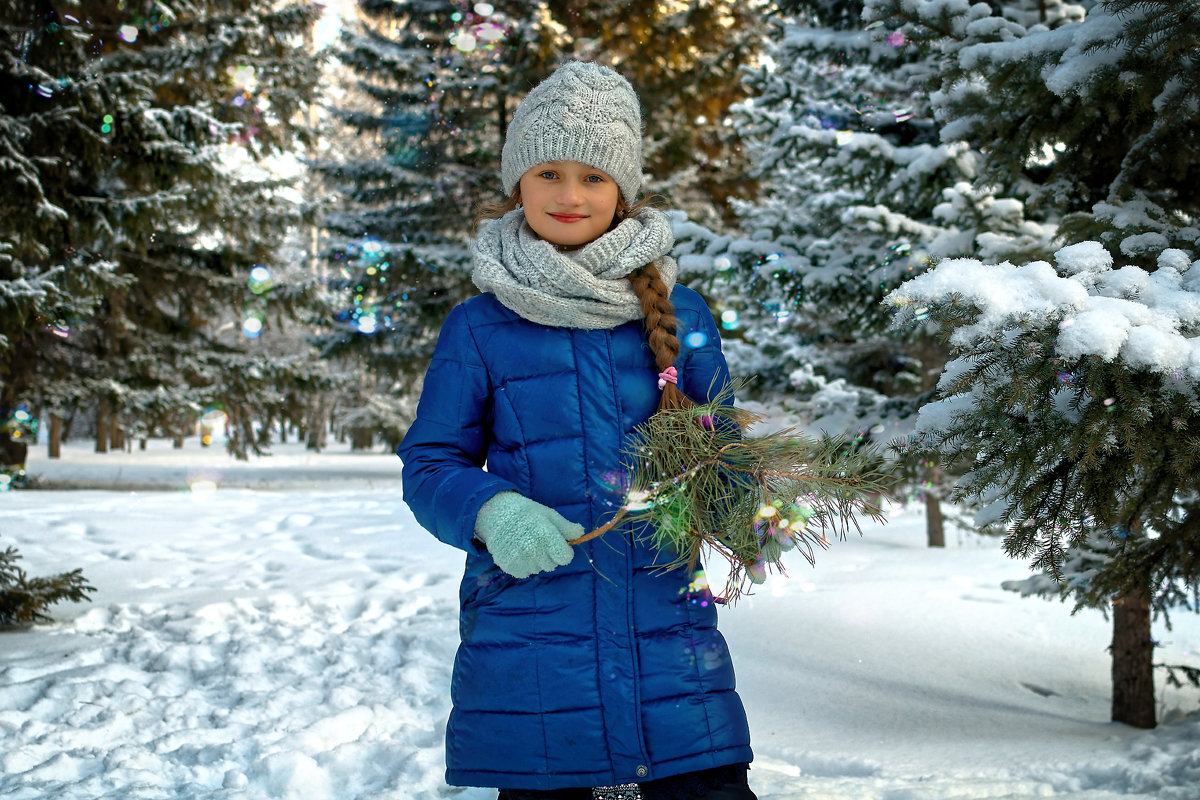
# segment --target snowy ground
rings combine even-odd
[[[80,566],[99,590],[92,604],[58,606],[56,624],[0,637],[0,796],[9,800],[292,798],[299,800],[435,798],[490,800],[495,792],[447,787],[442,781],[449,670],[454,649],[460,556],[420,530],[401,501],[397,460],[391,455],[307,454],[297,446],[279,447],[275,456],[240,465],[191,441],[182,452],[155,441],[146,453],[97,455],[71,445],[55,463],[34,452],[29,472],[45,480],[94,488],[0,493],[0,544],[19,548],[34,575]],[[1200,692],[1160,688],[1163,724],[1150,732],[1109,723],[1108,624],[1097,612],[1070,616],[1070,607],[1003,592],[999,582],[1024,575],[1025,567],[1005,559],[996,541],[953,532],[946,550],[925,549],[922,517],[898,510],[890,523],[822,553],[815,570],[798,560],[788,578],[772,578],[756,595],[721,613],[750,717],[756,755],[750,779],[761,800],[948,800],[952,798],[1200,798]],[[1200,618],[1181,612],[1172,631],[1157,627],[1161,661],[1200,665]]]

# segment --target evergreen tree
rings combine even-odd
[[[356,445],[369,445],[376,431],[396,445],[411,418],[412,404],[442,321],[455,304],[470,294],[469,256],[472,210],[482,198],[494,197],[494,175],[511,100],[524,92],[523,76],[548,69],[549,54],[558,51],[553,28],[524,21],[536,15],[536,3],[513,3],[496,6],[428,0],[400,0],[358,3],[359,19],[345,26],[337,59],[354,73],[356,85],[337,115],[367,142],[343,159],[318,161],[313,167],[329,178],[337,209],[322,216],[333,272],[329,280],[335,325],[321,336],[323,355],[356,367],[361,376],[342,401],[342,419],[357,432]]]
[[[17,563],[21,557],[15,548],[7,547],[0,551],[0,630],[52,620],[46,612],[49,606],[67,600],[78,602],[90,601],[88,595],[96,590],[86,580],[79,569],[53,576],[30,578]]]
[[[1194,602],[1200,576],[1196,467],[1200,374],[1191,344],[1200,329],[1197,308],[1200,198],[1194,190],[1200,148],[1196,124],[1200,79],[1192,59],[1200,42],[1200,1],[1105,0],[1092,4],[1045,4],[1060,15],[1054,20],[1025,9],[936,2],[869,0],[867,14],[906,36],[920,37],[941,53],[931,84],[944,137],[971,142],[982,154],[977,182],[1025,193],[1029,209],[1072,245],[1057,251],[1053,265],[1039,260],[1024,267],[952,260],[901,288],[889,300],[908,319],[930,313],[956,351],[940,385],[942,400],[921,410],[918,448],[948,458],[970,459],[973,469],[958,483],[958,496],[985,508],[980,521],[998,520],[1007,526],[1006,548],[1052,578],[1035,586],[1113,615],[1113,719],[1142,727],[1155,725],[1151,615]]]
[[[973,187],[977,154],[968,143],[941,141],[928,96],[919,86],[930,69],[931,53],[900,32],[882,38],[863,28],[861,3],[848,0],[791,0],[779,3],[771,21],[774,31],[762,66],[747,76],[752,98],[734,107],[735,128],[748,146],[761,188],[758,198],[736,204],[739,230],[728,236],[691,225],[679,225],[688,274],[722,299],[718,310],[732,339],[727,349],[735,372],[758,375],[756,397],[790,409],[796,422],[839,433],[857,433],[866,438],[896,436],[908,429],[915,407],[927,397],[943,361],[942,350],[922,331],[889,332],[889,315],[878,305],[887,292],[938,259],[969,253],[978,245],[1003,253],[1041,248],[1046,232],[1023,219],[1021,204]],[[912,465],[909,490],[923,497],[929,511],[930,544],[943,542],[936,470],[919,461]]]
[[[180,6],[151,2],[57,4],[32,0],[13,0],[4,7],[4,81],[0,94],[0,146],[17,157],[4,161],[0,265],[5,383],[0,405],[10,408],[25,403],[59,415],[79,403],[97,404],[101,425],[176,433],[181,420],[206,406],[223,405],[239,422],[231,447],[242,454],[254,443],[244,436],[260,395],[268,389],[298,387],[317,379],[319,368],[303,357],[269,358],[256,338],[304,297],[278,256],[286,231],[297,222],[297,204],[285,196],[286,183],[235,162],[257,163],[292,148],[303,132],[296,119],[316,85],[316,59],[305,50],[304,35],[320,10],[314,5],[291,5],[267,11],[248,1]]]

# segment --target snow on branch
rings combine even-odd
[[[951,336],[951,345],[966,348],[1037,320],[1053,320],[1059,328],[1054,352],[1066,360],[1096,355],[1107,362],[1118,360],[1135,369],[1147,370],[1200,383],[1200,262],[1184,251],[1170,248],[1158,254],[1158,269],[1151,273],[1133,265],[1115,268],[1112,256],[1100,243],[1090,241],[1064,247],[1055,254],[1056,268],[1043,260],[1019,267],[1008,263],[986,264],[974,259],[949,259],[892,292],[885,302],[908,317],[926,315],[932,306],[955,303],[973,309],[972,322],[957,328]]]

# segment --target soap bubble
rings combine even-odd
[[[120,27],[118,31],[119,38],[128,43],[132,43],[137,40],[139,33],[139,29],[135,26],[127,24]]]
[[[504,39],[507,35],[506,30],[501,26],[494,23],[483,23],[475,27],[475,35],[478,39],[488,43],[494,43]]]
[[[701,331],[695,331],[688,334],[685,338],[685,342],[688,347],[695,348],[703,347],[708,341],[707,335]]]
[[[243,334],[248,338],[258,338],[261,334],[264,326],[265,316],[259,312],[255,311],[247,314],[242,326]]]
[[[378,321],[376,315],[372,313],[364,313],[358,317],[355,323],[357,329],[360,333],[369,335],[375,333],[378,329]]]
[[[251,270],[249,276],[249,282],[251,291],[256,294],[262,294],[268,291],[272,287],[272,283],[270,270],[261,265],[256,265]]]

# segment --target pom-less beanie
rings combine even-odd
[[[574,61],[564,64],[531,91],[517,109],[508,128],[502,152],[501,175],[504,193],[510,195],[524,173],[537,164],[553,161],[578,161],[604,171],[615,180],[625,201],[632,205],[640,188],[642,173],[642,139],[639,101],[630,83],[614,70],[594,63]]]

